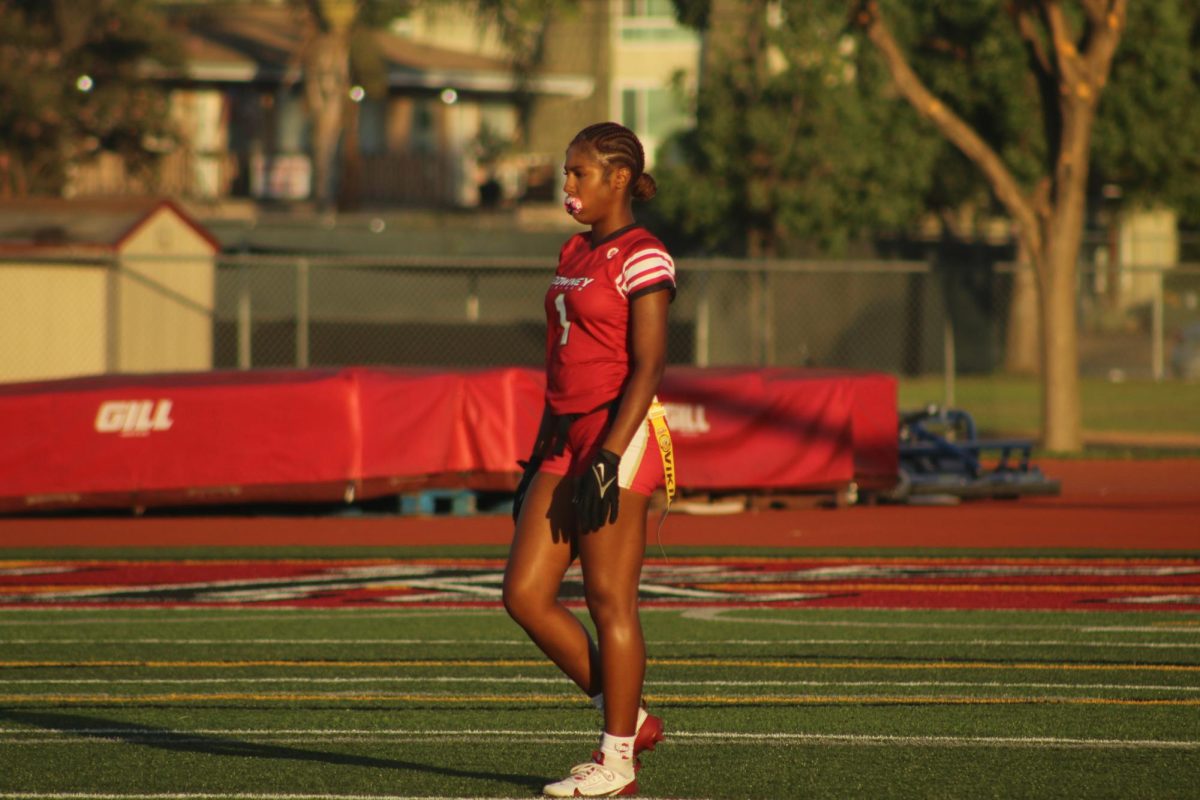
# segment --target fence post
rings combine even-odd
[[[1156,382],[1162,382],[1165,376],[1164,357],[1164,311],[1163,306],[1164,296],[1163,289],[1164,269],[1159,266],[1156,270],[1152,302],[1152,367],[1153,377]]]
[[[237,338],[238,368],[246,371],[252,367],[252,302],[249,277],[248,273],[249,269],[245,264],[239,264],[238,272]]]
[[[694,327],[694,359],[696,367],[708,367],[710,362],[710,309],[709,276],[707,272],[701,272],[698,276],[699,290]]]
[[[748,295],[748,317],[749,321],[748,340],[748,361],[756,366],[761,366],[761,310],[762,306],[761,295],[761,272],[750,269],[747,273],[747,280],[749,284]]]
[[[300,258],[297,263],[296,278],[296,307],[295,360],[297,368],[307,368],[309,364],[309,263],[307,258]]]
[[[762,362],[764,366],[773,366],[775,361],[775,335],[774,312],[774,278],[771,272],[764,270],[762,284],[764,288],[763,299]]]
[[[480,321],[480,308],[479,275],[473,272],[469,272],[467,277],[468,287],[465,312],[467,321],[472,323]]]
[[[954,328],[952,316],[948,308],[944,311],[943,344],[944,394],[943,403],[943,408],[954,408],[956,403],[955,393],[956,373],[956,357]]]

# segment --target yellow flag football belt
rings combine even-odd
[[[663,466],[667,507],[669,509],[676,492],[675,464],[673,446],[671,435],[666,423],[666,412],[664,407],[656,398],[651,405],[648,416],[657,443]]]

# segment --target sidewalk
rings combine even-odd
[[[1097,431],[1083,431],[1085,446],[1179,449],[1200,451],[1200,433],[1172,432]]]
[[[661,535],[669,555],[685,545],[796,548],[1023,548],[1039,550],[1081,549],[1200,552],[1200,458],[1173,459],[1043,459],[1037,463],[1047,474],[1062,481],[1061,496],[973,502],[948,507],[884,506],[750,512],[720,516],[669,515]],[[385,547],[399,555],[408,547],[507,545],[512,537],[512,521],[506,513],[474,516],[250,517],[31,517],[0,520],[0,559],[7,548],[214,547]],[[656,538],[657,514],[648,519],[649,556],[658,556]]]
[[[1200,457],[1200,432],[1172,431],[1131,431],[1109,430],[1083,430],[1084,447],[1098,447],[1194,451]],[[1035,430],[1022,431],[993,431],[981,438],[1025,439],[1032,441],[1036,448],[1039,444],[1040,431]]]

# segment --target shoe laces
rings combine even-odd
[[[611,782],[616,779],[616,771],[604,765],[604,755],[599,751],[593,751],[590,761],[573,766],[570,773],[578,782],[586,781],[592,776],[598,773],[603,779]]]
[[[598,751],[593,751],[590,760],[577,765],[572,768],[571,773],[573,774],[593,771],[604,766],[603,754]]]

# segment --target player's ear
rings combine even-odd
[[[612,185],[614,189],[623,190],[629,186],[632,175],[631,171],[628,167],[622,166],[618,166],[613,170],[612,177]]]

